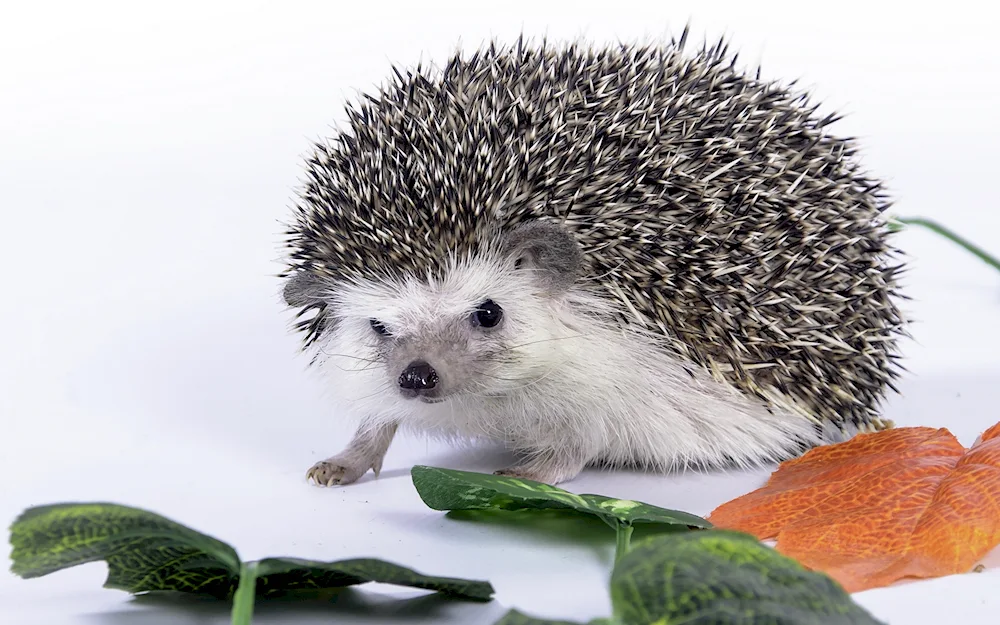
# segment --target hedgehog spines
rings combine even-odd
[[[439,73],[393,68],[391,84],[347,107],[348,129],[327,145],[316,144],[289,237],[291,270],[307,270],[332,280],[373,276],[424,275],[452,253],[473,254],[498,233],[535,218],[560,222],[576,236],[592,268],[591,286],[624,303],[621,324],[657,328],[670,348],[724,380],[766,401],[787,403],[820,422],[878,426],[878,405],[898,374],[895,350],[905,322],[895,305],[897,269],[885,264],[894,256],[882,219],[891,203],[879,182],[860,170],[854,138],[835,138],[826,132],[840,115],[818,116],[819,104],[785,86],[738,72],[724,39],[686,56],[687,27],[678,41],[661,47],[624,45],[602,48],[530,46],[521,38],[510,48],[492,44],[466,58],[456,53]],[[305,325],[307,343],[323,328]]]

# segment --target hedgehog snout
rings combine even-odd
[[[406,391],[410,391],[415,395],[435,389],[439,380],[439,377],[435,369],[428,363],[420,359],[409,364],[399,377],[398,383],[400,388]]]
[[[447,369],[447,362],[440,357],[421,351],[410,352],[408,357],[404,357],[396,361],[395,384],[400,395],[406,400],[412,400],[417,399],[424,402],[435,403],[443,400],[454,390],[449,386],[450,375],[441,368]]]
[[[392,352],[387,359],[390,388],[395,387],[394,391],[404,400],[419,400],[425,403],[437,403],[468,391],[479,384],[480,373],[484,364],[482,347],[475,342],[459,335],[453,329],[442,334],[438,332],[426,335],[415,341],[403,340],[393,346]]]

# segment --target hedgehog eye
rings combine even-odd
[[[499,324],[503,316],[503,309],[492,300],[485,300],[477,309],[473,314],[473,324],[487,328],[492,328]]]
[[[372,328],[375,332],[381,336],[387,336],[390,334],[387,328],[379,321],[375,319],[370,319],[370,324]]]

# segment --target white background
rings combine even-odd
[[[448,519],[420,504],[407,472],[414,462],[488,471],[508,460],[497,452],[450,450],[415,439],[399,439],[389,453],[382,478],[331,491],[308,486],[302,478],[310,464],[341,449],[351,430],[324,406],[323,389],[306,373],[277,294],[281,232],[308,146],[341,120],[344,100],[383,81],[393,64],[440,61],[461,41],[470,48],[493,36],[509,42],[520,32],[560,40],[581,36],[600,42],[667,37],[691,20],[693,39],[729,34],[744,63],[762,62],[766,78],[798,79],[829,105],[848,114],[835,130],[862,138],[866,167],[887,180],[899,214],[932,216],[1000,254],[996,184],[1000,63],[992,11],[983,3],[950,2],[922,9],[906,3],[616,2],[371,3],[297,2],[8,2],[0,12],[0,262],[4,295],[0,309],[0,516],[5,524],[26,506],[68,500],[107,500],[150,508],[232,543],[245,559],[282,554],[328,560],[365,555],[389,558],[430,573],[490,579],[498,591],[494,604],[465,606],[424,599],[398,603],[384,586],[344,595],[337,606],[259,607],[257,622],[446,622],[489,625],[511,606],[537,615],[585,620],[610,611],[605,585],[613,548],[611,532],[583,522],[573,530]],[[926,230],[898,236],[913,265],[907,279],[915,342],[905,344],[909,373],[887,411],[899,424],[947,426],[966,444],[999,419],[1000,274]],[[106,569],[100,562],[27,582],[0,572],[0,623],[225,623],[225,606],[152,604],[101,587]],[[986,572],[906,584],[856,595],[858,601],[887,623],[995,623],[1000,560],[995,551]],[[568,488],[630,498],[700,514],[761,484],[766,473],[664,477],[588,472]]]

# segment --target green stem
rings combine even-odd
[[[952,231],[937,223],[927,219],[916,217],[911,218],[897,217],[892,220],[903,224],[918,225],[924,227],[950,240],[970,252],[1000,272],[1000,260],[985,251]]]
[[[241,563],[241,568],[239,584],[234,596],[231,614],[231,625],[250,625],[253,615],[255,605],[257,569],[257,562]]]
[[[633,530],[633,526],[625,523],[618,523],[616,531],[616,549],[615,560],[616,562],[628,552],[630,545],[630,541]]]

